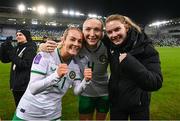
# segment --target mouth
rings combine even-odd
[[[116,39],[112,39],[112,42],[117,45],[117,44],[121,44],[123,40],[123,38],[114,38]]]
[[[97,38],[87,38],[88,42],[92,43],[96,43],[98,41]]]
[[[97,40],[95,39],[87,39],[91,42],[95,42]]]
[[[111,39],[113,43],[118,43],[122,41],[123,41],[123,36],[119,35],[120,36],[112,37],[112,39]]]
[[[81,47],[72,46],[70,49],[74,52],[79,52],[80,48]]]

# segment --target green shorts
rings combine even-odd
[[[16,114],[15,112],[12,120],[13,121],[24,121],[24,120],[16,116]]]
[[[79,96],[79,113],[82,114],[86,114],[93,113],[95,110],[100,113],[107,113],[109,110],[109,101],[108,96],[95,97]]]

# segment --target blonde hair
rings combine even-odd
[[[134,27],[137,31],[141,33],[142,31],[141,32],[141,27],[139,26],[129,18],[129,17],[117,14],[113,14],[113,15],[108,16],[105,22],[106,24],[111,21],[116,20],[118,20],[123,24],[129,29],[129,28]]]
[[[67,36],[69,31],[71,30],[75,30],[79,31],[82,35],[83,37],[83,34],[81,30],[82,29],[80,29],[77,27],[69,27],[64,31],[63,36],[65,40]]]
[[[61,39],[60,40],[62,40],[63,37],[64,40],[65,40],[70,30],[75,30],[79,31],[82,35],[82,39],[84,39],[84,36],[81,30],[82,29],[80,29],[77,27],[68,27],[64,32],[62,36],[61,38],[60,36]],[[62,48],[63,44],[60,42],[57,47],[58,48]]]

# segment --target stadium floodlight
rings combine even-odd
[[[103,17],[101,16],[97,16],[97,18],[101,19]]]
[[[50,14],[54,14],[55,12],[55,8],[51,7],[48,8],[48,13]]]
[[[85,16],[85,14],[81,13],[80,12],[80,16]]]
[[[80,16],[81,13],[78,11],[76,11],[75,14],[76,16]]]
[[[151,24],[149,24],[149,27],[158,27],[165,24],[169,23],[169,21],[158,21],[156,22],[155,22]]]
[[[68,10],[64,10],[61,12],[65,15],[68,15]]]
[[[21,12],[25,11],[25,5],[23,4],[19,4],[18,6],[18,10]]]
[[[29,7],[26,9],[32,11],[32,8]]]
[[[34,7],[33,6],[32,11],[36,11],[36,7]]]
[[[75,11],[71,10],[69,11],[69,15],[74,16],[75,15]]]
[[[88,17],[92,18],[96,18],[99,17],[95,14],[88,14]]]
[[[41,5],[40,4],[37,8],[38,13],[42,15],[43,14],[45,14],[46,10],[45,6]]]

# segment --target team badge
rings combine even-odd
[[[100,55],[99,57],[99,61],[103,64],[107,62],[107,58],[106,55]]]
[[[70,71],[69,74],[70,79],[75,79],[76,75],[75,71]]]
[[[34,64],[39,64],[40,60],[41,60],[42,56],[43,55],[40,54],[36,55],[36,56],[34,60]]]

